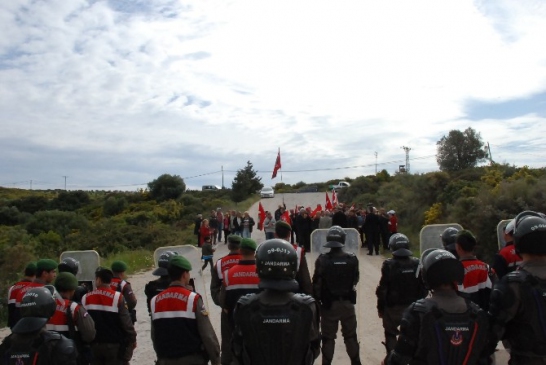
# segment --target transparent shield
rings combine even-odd
[[[446,228],[451,227],[461,230],[464,228],[459,224],[457,223],[449,223],[445,224],[437,224],[427,225],[422,228],[419,235],[420,241],[420,253],[429,248],[443,248],[441,237],[442,233]]]
[[[503,248],[506,244],[506,242],[504,239],[504,229],[507,224],[512,220],[510,219],[506,219],[508,220],[501,220],[498,224],[496,229],[497,233],[498,245],[499,249]]]
[[[203,297],[204,303],[207,308],[210,308],[208,299],[209,295],[209,291],[208,288],[210,284],[210,270],[208,265],[201,275],[199,272],[202,266],[201,257],[201,250],[193,245],[181,245],[177,246],[170,246],[160,247],[155,250],[153,256],[155,268],[158,268],[158,260],[161,254],[168,251],[175,252],[187,259],[192,264],[191,277],[194,281],[195,291]]]
[[[329,229],[315,229],[311,235],[311,251],[308,255],[307,260],[311,276],[313,276],[315,264],[318,257],[321,253],[329,252],[330,248],[323,247],[326,242],[326,237]],[[361,261],[360,252],[360,247],[361,245],[359,232],[353,228],[343,228],[346,234],[345,245],[342,249],[346,252],[355,254],[360,262]],[[368,294],[359,289],[360,283],[357,287],[357,298],[355,311],[357,315],[357,327],[358,335],[360,342],[364,337],[364,333],[365,325],[361,317],[363,310],[361,310],[361,303],[363,303],[363,296]],[[362,274],[360,280],[362,283]]]
[[[100,265],[100,257],[97,251],[91,250],[86,250],[82,251],[66,251],[61,253],[60,258],[60,262],[64,259],[69,257],[75,259],[79,264],[78,272],[76,276],[80,284],[84,281],[89,287],[90,283],[94,288],[95,275],[95,271]]]

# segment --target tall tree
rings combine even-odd
[[[481,139],[480,134],[470,127],[463,132],[456,130],[451,130],[446,138],[444,135],[441,140],[437,142],[437,160],[440,170],[445,171],[457,171],[476,166],[480,162],[484,161],[488,156],[485,145]]]
[[[175,199],[179,198],[186,189],[186,186],[183,179],[177,175],[163,174],[156,179],[147,184],[150,192],[150,197],[154,199],[159,202],[164,201],[171,199]]]
[[[257,172],[253,170],[253,166],[251,162],[247,161],[246,167],[240,170],[238,170],[232,184],[232,199],[236,202],[240,202],[244,200],[254,193],[262,188],[261,177],[256,176]]]

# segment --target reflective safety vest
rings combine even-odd
[[[124,289],[127,283],[126,281],[116,277],[113,277],[110,284],[111,289],[115,291],[123,292]]]
[[[45,285],[43,283],[35,282],[29,282],[28,285],[21,287],[18,292],[15,302],[16,307],[20,307],[21,302],[23,297],[26,293],[29,290],[36,287],[41,287]]]
[[[202,342],[197,327],[196,314],[199,295],[179,285],[173,285],[151,299],[151,309],[152,325],[154,329],[154,348],[159,359],[165,358],[174,359],[197,353],[202,352]]]
[[[215,269],[220,280],[223,280],[223,275],[226,270],[228,270],[235,265],[238,264],[242,256],[239,254],[229,254],[219,259],[218,259],[215,265]]]
[[[224,279],[223,283],[225,287],[225,309],[231,312],[234,308],[239,298],[247,294],[259,292],[259,285],[260,279],[256,271],[256,265],[255,260],[241,260],[239,264],[232,267],[224,272]]]
[[[51,316],[46,325],[46,329],[49,330],[57,331],[70,338],[69,333],[70,332],[68,315],[70,314],[72,317],[72,324],[75,331],[78,331],[77,324],[76,325],[77,316],[80,306],[78,303],[71,301],[67,299],[56,299],[56,310],[52,317]],[[70,308],[70,311],[67,310]]]
[[[513,244],[509,244],[504,247],[500,250],[498,254],[504,259],[507,264],[507,272],[511,272],[515,270],[522,262],[522,258],[517,254],[515,250],[515,246]]]
[[[96,334],[94,342],[99,343],[121,343],[124,337],[119,318],[119,307],[123,301],[123,297],[121,293],[105,287],[100,287],[85,295],[82,299],[82,304],[86,309],[93,319],[95,323]]]

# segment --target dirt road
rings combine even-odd
[[[360,282],[358,288],[357,316],[361,358],[363,364],[379,364],[385,355],[385,350],[381,342],[384,338],[382,324],[377,315],[375,290],[380,278],[380,269],[384,256],[366,256],[366,249],[359,253],[360,271]],[[135,351],[131,365],[154,365],[155,355],[150,337],[150,318],[147,312],[144,287],[147,282],[156,278],[151,274],[152,270],[131,276],[130,281],[138,299],[136,330],[138,334],[137,340],[138,346]],[[197,250],[190,255],[194,269],[192,273],[196,280],[197,291],[205,297],[205,303],[209,309],[211,321],[219,338],[220,335],[220,308],[214,305],[210,297],[209,287],[210,281],[210,273],[207,268],[201,277],[198,273],[199,263],[199,253]],[[274,211],[284,201],[288,209],[292,209],[296,205],[315,207],[319,203],[324,206],[324,193],[304,193],[302,194],[291,194],[277,195],[272,199],[262,199],[262,204],[265,210]],[[348,365],[350,362],[346,353],[342,336],[339,332],[335,352],[334,365]],[[225,244],[219,244],[215,256],[215,260],[228,252]],[[265,239],[265,234],[261,231],[254,231],[252,235],[259,243]],[[258,220],[258,204],[255,204],[249,211],[252,217]],[[312,275],[314,264],[313,258],[309,257],[308,261]],[[6,337],[10,330],[2,329],[0,333],[0,338]],[[320,356],[316,363],[321,364]]]

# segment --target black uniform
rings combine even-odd
[[[488,353],[493,353],[498,341],[503,338],[510,346],[510,364],[546,364],[546,306],[544,298],[546,294],[546,266],[542,260],[523,262],[519,269],[503,277],[495,286],[491,296],[489,311],[489,316],[491,325],[489,339]]]
[[[375,253],[379,254],[380,227],[379,223],[379,219],[377,215],[369,211],[366,215],[363,225],[362,229],[364,233],[367,244],[368,251],[368,255],[372,255],[375,248]]]
[[[379,316],[383,321],[383,325],[385,333],[385,346],[387,350],[387,355],[393,349],[396,343],[396,339],[399,333],[398,328],[400,324],[404,310],[413,302],[426,296],[427,292],[420,277],[415,277],[419,266],[419,259],[412,257],[403,257],[393,256],[393,258],[384,261],[381,270],[382,275],[376,291],[377,299],[377,308]]]
[[[147,299],[147,306],[149,314],[151,313],[151,309],[150,302],[153,297],[165,290],[169,287],[171,281],[168,275],[164,275],[166,276],[161,276],[157,279],[149,282],[145,285],[144,291]]]
[[[358,258],[353,254],[346,253],[340,248],[331,248],[331,252],[319,255],[315,265],[315,271],[313,277],[313,288],[314,296],[321,304],[322,357],[322,364],[331,364],[333,359],[336,337],[338,330],[338,322],[341,322],[343,336],[348,354],[353,364],[359,364],[359,346],[357,336],[357,323],[355,310],[356,296],[355,288],[359,280]]]
[[[320,334],[318,326],[318,313],[314,299],[307,295],[288,292],[266,290],[258,294],[250,294],[240,298],[237,304],[234,315],[236,326],[233,335],[232,349],[240,365],[270,365],[289,364],[308,365],[313,364],[320,351]],[[273,341],[272,339],[287,339],[284,341]]]
[[[12,334],[4,339],[0,347],[0,358],[2,364],[27,365],[33,364],[48,365],[77,365],[77,352],[73,341],[56,332],[43,329],[39,331],[26,334]]]
[[[400,327],[400,335],[394,350],[387,360],[387,365],[418,364],[441,364],[445,365],[458,364],[477,364],[484,359],[482,354],[485,344],[488,325],[487,315],[480,307],[458,296],[455,290],[435,290],[430,298],[421,299],[409,306],[404,313]]]

